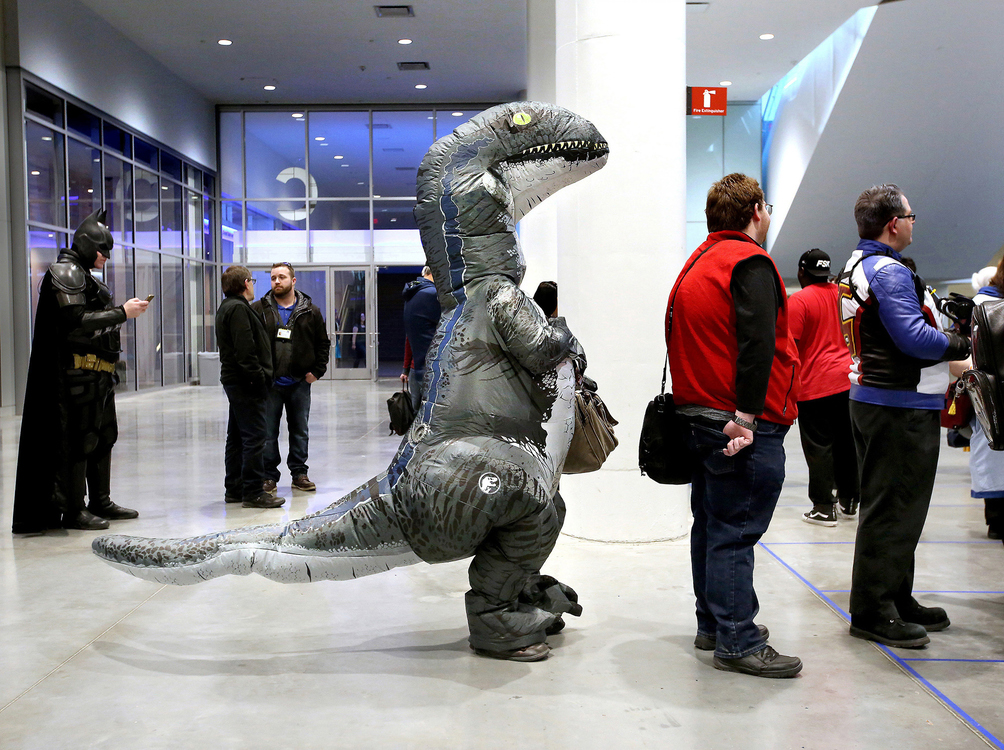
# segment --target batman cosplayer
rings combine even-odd
[[[91,269],[102,269],[110,256],[114,241],[105,224],[106,211],[98,211],[87,217],[75,231],[71,248],[60,252],[56,262],[51,265],[41,282],[28,372],[18,456],[12,529],[14,533],[40,533],[53,528],[95,530],[108,529],[108,520],[137,518],[137,511],[119,506],[110,500],[110,456],[118,434],[113,391],[117,383],[116,366],[121,351],[119,329],[126,320],[144,312],[148,303],[136,299],[114,307],[108,287],[91,275]]]
[[[515,225],[525,213],[551,194],[603,167],[608,147],[592,123],[558,106],[533,102],[499,105],[477,116],[434,144],[419,167],[416,218],[443,312],[427,356],[421,409],[387,470],[322,511],[289,523],[225,531],[188,539],[148,539],[115,535],[98,537],[91,547],[107,563],[138,577],[163,583],[190,584],[227,574],[259,574],[281,582],[346,580],[420,562],[437,563],[471,557],[466,605],[471,647],[482,656],[532,662],[548,657],[547,636],[563,628],[562,614],[581,613],[574,590],[539,572],[557,541],[565,511],[557,486],[574,427],[574,387],[585,366],[585,355],[562,318],[549,319],[519,288],[525,269]]]

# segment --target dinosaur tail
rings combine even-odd
[[[105,534],[93,540],[92,551],[110,565],[142,579],[176,585],[193,584],[228,574],[241,575],[258,574],[279,582],[300,583],[322,580],[344,580],[370,575],[421,561],[405,539],[398,523],[387,477],[384,473],[317,513],[289,523],[249,527],[182,539],[147,538]]]

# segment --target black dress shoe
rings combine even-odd
[[[505,651],[493,651],[471,647],[478,655],[495,659],[506,660],[521,662],[532,662],[541,661],[547,659],[550,649],[546,643],[538,643],[523,648]]]
[[[698,650],[709,651],[715,650],[717,643],[717,636],[713,635],[709,636],[698,633],[695,638],[694,645]],[[761,636],[765,642],[769,637],[769,631],[767,627],[762,625],[757,625],[758,629]]]
[[[999,529],[992,527],[988,527],[987,534],[988,539],[995,540],[1002,540],[1004,537]]]
[[[907,622],[899,618],[893,619],[871,616],[853,615],[849,631],[852,636],[877,642],[887,646],[903,648],[919,648],[930,642],[926,629],[921,625]]]
[[[89,503],[86,509],[91,513],[102,518],[109,520],[121,520],[137,518],[139,514],[136,510],[126,508],[118,505],[109,499],[106,499],[101,501]]]
[[[919,604],[914,598],[909,603],[903,606],[897,605],[900,616],[903,621],[920,625],[928,632],[934,632],[943,630],[950,626],[950,621],[945,610],[939,607],[926,607]]]
[[[75,514],[65,514],[63,520],[63,527],[67,529],[92,530],[104,530],[109,528],[109,523],[106,519],[96,516],[87,510],[83,509]]]
[[[761,650],[743,657],[733,659],[714,656],[714,665],[716,669],[768,678],[787,678],[796,676],[802,669],[802,663],[798,657],[781,655],[770,646],[765,644]]]

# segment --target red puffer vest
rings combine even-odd
[[[735,307],[730,288],[733,270],[738,263],[755,255],[770,256],[744,233],[733,231],[713,232],[684,264],[684,272],[696,261],[697,265],[691,272],[678,278],[670,296],[671,302],[675,298],[671,337],[669,337],[667,307],[667,333],[674,400],[677,405],[693,404],[733,412],[736,408],[736,382],[738,352]],[[791,426],[797,415],[796,399],[800,389],[797,349],[788,332],[786,293],[778,273],[782,296],[775,329],[775,351],[762,419]]]

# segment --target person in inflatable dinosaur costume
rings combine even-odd
[[[437,563],[472,557],[466,601],[471,647],[481,655],[532,662],[548,657],[547,636],[563,628],[562,613],[581,613],[574,590],[539,572],[555,544],[565,513],[557,486],[574,427],[574,387],[585,366],[585,354],[561,317],[549,319],[519,288],[525,267],[514,225],[544,198],[604,166],[608,147],[592,123],[558,106],[524,101],[492,107],[431,146],[419,169],[416,218],[443,312],[427,358],[423,400],[418,414],[388,469],[322,511],[289,523],[226,531],[188,539],[154,539],[109,535],[94,540],[93,551],[112,565],[143,579],[176,584],[195,583],[225,574],[260,574],[283,583],[349,579],[423,561]]]

